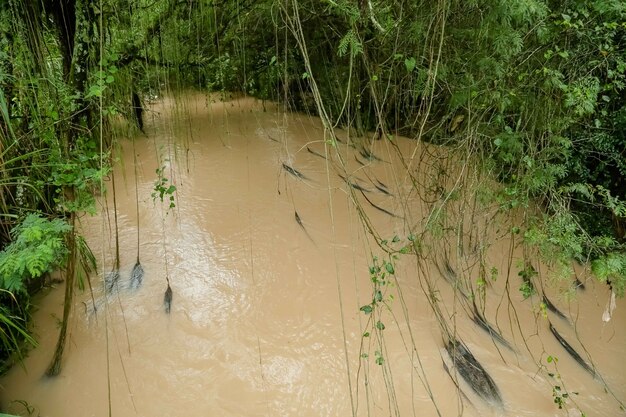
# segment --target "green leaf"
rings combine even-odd
[[[385,325],[381,321],[377,321],[376,326],[377,329],[382,331],[383,330],[385,329]]]
[[[393,274],[395,273],[393,265],[390,263],[386,263],[385,266],[385,268],[389,274]]]
[[[384,359],[381,353],[382,352],[376,351],[375,354],[376,358],[375,363],[378,365],[383,365],[384,363]]]
[[[88,92],[85,97],[86,98],[97,97],[101,97],[103,92],[104,88],[103,86],[95,85],[91,85]]]
[[[404,62],[406,68],[409,73],[413,71],[415,69],[416,65],[416,59],[413,57],[409,57],[411,58],[406,58]]]
[[[360,308],[360,311],[362,311],[366,314],[371,314],[373,310],[372,306],[368,304],[369,305],[365,305]]]

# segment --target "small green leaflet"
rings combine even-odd
[[[365,305],[360,308],[360,311],[362,311],[366,314],[371,314],[373,310],[371,305]]]

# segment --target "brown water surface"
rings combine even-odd
[[[367,143],[378,161],[347,145],[348,133],[338,130],[339,148],[324,145],[327,135],[316,118],[284,113],[276,106],[246,98],[224,101],[192,93],[179,100],[167,99],[152,106],[147,134],[135,139],[138,175],[135,182],[132,141],[123,139],[116,171],[121,276],[118,291],[106,296],[102,288],[103,273],[93,277],[96,312],[88,291],[77,296],[61,375],[52,379],[42,377],[52,355],[62,311],[62,285],[39,299],[34,328],[41,345],[0,381],[1,411],[26,414],[22,401],[35,408],[34,414],[48,417],[107,416],[110,404],[113,416],[479,416],[560,416],[564,415],[621,416],[618,400],[626,399],[626,307],[620,298],[610,322],[601,321],[610,290],[588,278],[582,267],[577,270],[587,287],[574,297],[559,296],[553,285],[544,289],[554,303],[572,319],[570,323],[542,310],[537,295],[525,301],[518,290],[521,248],[513,243],[493,207],[475,208],[473,197],[445,197],[446,188],[464,191],[458,179],[474,176],[468,167],[451,167],[442,175],[447,150],[402,138],[386,141]],[[428,300],[437,299],[448,328],[463,340],[499,387],[503,400],[502,408],[484,404],[461,380],[461,395],[442,365],[442,327]],[[499,345],[471,321],[464,298],[444,279],[446,258],[454,274],[476,283],[479,252],[488,271],[496,267],[499,279],[487,286],[485,302],[477,301],[488,319],[514,347],[511,351]],[[431,227],[433,231],[423,236],[421,256],[401,254],[380,296],[389,303],[368,315],[358,309],[376,298],[368,267],[389,259],[364,228],[355,199],[372,228],[393,247],[407,246],[409,234]],[[86,236],[105,273],[114,267],[115,247],[112,199],[110,195],[99,215],[80,219]],[[548,330],[548,317],[560,334],[588,361],[592,361],[601,377],[594,378],[573,360]],[[174,209],[152,197],[159,166],[168,182],[176,186]],[[137,259],[137,223],[140,227],[140,259],[146,273],[142,285],[134,291],[128,288],[130,271]],[[351,181],[370,191],[364,194],[388,214],[370,205],[356,188],[352,195],[337,171],[339,151]],[[167,275],[174,293],[170,315],[162,307]],[[561,411],[554,402],[554,395],[569,394]],[[399,155],[403,156],[420,191],[415,190]],[[284,163],[307,177],[302,180],[283,169]],[[136,210],[135,183],[139,193],[139,218]],[[441,190],[432,185],[439,174]],[[541,275],[548,271],[536,264]]]

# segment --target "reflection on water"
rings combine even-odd
[[[191,94],[182,101],[167,100],[153,107],[154,119],[145,136],[137,137],[139,213],[135,209],[135,184],[131,142],[123,143],[121,163],[116,169],[121,274],[119,290],[105,295],[100,276],[94,278],[95,313],[88,292],[76,301],[62,375],[55,379],[42,379],[56,340],[56,321],[62,306],[62,288],[55,288],[40,303],[34,320],[41,346],[29,355],[25,370],[16,366],[2,381],[1,406],[17,414],[25,409],[13,400],[25,400],[43,416],[108,416],[108,384],[114,416],[271,416],[501,415],[506,416],[565,415],[554,404],[554,385],[571,394],[563,408],[575,416],[579,407],[589,416],[619,415],[618,401],[604,391],[602,383],[581,369],[550,334],[537,297],[523,301],[518,291],[517,260],[522,256],[496,228],[490,210],[471,212],[461,205],[437,211],[439,196],[427,201],[412,185],[413,181],[433,196],[444,194],[427,183],[443,151],[399,137],[393,140],[400,151],[415,169],[412,182],[390,143],[376,140],[366,151],[341,143],[337,149],[347,162],[345,173],[336,159],[319,158],[336,150],[324,147],[324,133],[318,121],[301,115],[285,115],[246,98],[224,103]],[[626,393],[624,309],[620,299],[609,323],[601,322],[609,294],[606,288],[588,281],[586,290],[570,301],[548,290],[554,303],[576,321],[576,328],[551,316],[559,332],[585,359],[591,358],[616,397],[623,400]],[[483,404],[460,382],[468,397],[461,396],[443,366],[441,328],[425,294],[442,301],[442,314],[499,386],[505,406],[499,412]],[[485,316],[516,348],[505,350],[472,322],[459,291],[455,292],[432,262],[450,257],[457,275],[477,278],[471,256],[481,244],[489,238],[493,245],[482,248],[488,267],[500,270],[500,278],[486,289]],[[379,295],[388,304],[369,315],[358,310],[376,299],[368,269],[374,258],[387,259],[358,219],[361,209],[370,227],[398,248],[409,243],[407,237],[417,226],[442,224],[439,241],[425,242],[426,260],[407,255],[394,262],[395,276]],[[85,234],[104,271],[113,266],[112,204],[109,200],[99,216],[81,219]],[[456,254],[446,229],[455,221],[462,218],[477,229],[493,226],[484,236],[473,235],[466,254]],[[169,209],[151,197],[158,167],[166,167],[162,174],[177,187],[175,208]],[[139,289],[128,290],[129,275],[137,259],[137,220],[140,224],[140,259],[146,273]],[[174,295],[170,316],[162,308],[167,275]],[[300,180],[281,167],[284,162],[311,180]],[[351,193],[337,171],[362,188]],[[545,361],[548,355],[559,358],[558,363]],[[338,131],[338,137],[345,141],[348,133]]]

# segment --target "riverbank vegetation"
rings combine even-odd
[[[27,330],[30,295],[51,271],[62,269],[66,283],[66,305],[59,343],[49,374],[58,374],[74,286],[85,283],[96,262],[76,232],[80,215],[96,211],[95,199],[110,175],[116,141],[112,125],[122,118],[143,131],[143,108],[150,98],[189,88],[205,91],[238,92],[281,103],[285,110],[308,112],[320,117],[328,131],[339,125],[357,137],[392,142],[397,134],[459,150],[484,173],[502,184],[493,197],[501,209],[523,214],[510,230],[535,258],[550,265],[561,276],[571,276],[571,261],[589,263],[596,277],[610,284],[617,295],[623,296],[626,279],[626,8],[619,0],[574,1],[508,0],[435,1],[327,0],[152,1],[11,0],[0,9],[0,282],[0,322],[1,360],[19,358],[25,343],[34,343]],[[327,135],[329,147],[337,145],[333,133]]]

